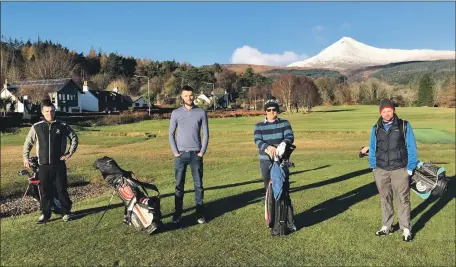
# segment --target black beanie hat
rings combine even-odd
[[[380,101],[379,110],[381,112],[383,108],[388,107],[392,108],[394,112],[395,108],[395,106],[393,102],[390,100],[385,98]]]
[[[274,107],[279,111],[279,105],[277,100],[275,99],[270,99],[266,101],[264,105],[264,110],[265,112],[267,108]]]

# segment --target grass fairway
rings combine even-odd
[[[140,233],[122,223],[123,207],[116,196],[96,231],[90,231],[106,209],[110,198],[109,194],[75,203],[76,220],[65,223],[58,217],[45,225],[35,225],[38,213],[17,217],[13,225],[11,218],[1,219],[1,266],[33,266],[37,265],[80,266],[261,266],[455,266],[455,192],[454,183],[445,196],[435,201],[424,201],[411,192],[414,241],[410,243],[401,242],[401,232],[396,232],[389,237],[378,238],[373,234],[381,225],[380,200],[366,158],[358,158],[359,148],[368,142],[371,127],[378,118],[378,108],[374,106],[351,106],[347,107],[318,107],[310,114],[282,115],[292,123],[297,149],[291,157],[297,167],[291,169],[291,195],[298,231],[290,236],[279,238],[272,238],[264,222],[263,191],[256,148],[253,142],[253,127],[262,117],[209,119],[211,135],[207,154],[204,159],[204,198],[207,209],[208,224],[197,226],[195,217],[193,185],[189,169],[187,175],[183,225],[179,230],[173,227],[171,220],[174,204],[173,156],[168,143],[168,121],[148,121],[127,125],[79,129],[80,147],[68,164],[70,178],[101,183],[101,175],[91,167],[94,160],[104,155],[111,156],[125,169],[134,171],[141,179],[154,182],[161,190],[164,229],[156,235],[150,236]],[[398,108],[398,115],[409,121],[416,132],[420,161],[446,161],[447,177],[455,178],[455,110],[440,108]],[[14,173],[21,168],[21,153],[26,131],[2,136],[1,179],[1,194],[6,195],[24,190],[26,183]],[[156,138],[146,138],[149,133],[157,134]]]

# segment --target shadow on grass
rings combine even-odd
[[[115,203],[117,204],[106,205],[101,207],[97,207],[88,209],[75,211],[73,214],[72,220],[75,220],[80,219],[88,215],[89,215],[105,211],[106,210],[115,209],[121,207],[125,206],[124,205],[123,203]],[[206,188],[205,191],[220,189],[245,185],[255,183],[262,183],[262,179],[255,179],[257,180],[252,180],[244,182],[223,185]],[[169,194],[165,194],[161,195],[161,199],[169,197],[174,195],[174,193],[167,193]],[[184,192],[187,193],[194,192],[194,190],[188,190]],[[171,215],[165,215],[167,216],[163,216],[163,219],[164,218]],[[115,199],[118,196],[114,196]],[[113,201],[115,201],[114,198]]]
[[[206,212],[205,217],[208,222],[227,213],[231,212],[244,207],[248,205],[264,201],[265,189],[262,187],[258,189],[219,199],[205,204]],[[295,192],[339,182],[355,177],[371,172],[371,169],[363,169],[331,179],[291,189],[290,192]],[[197,224],[195,214],[183,216],[180,225],[168,224],[167,226],[172,229],[189,227]],[[184,213],[195,209],[195,207],[184,209]],[[375,183],[373,184],[374,193],[368,193],[374,195],[376,191]],[[329,165],[326,165],[312,170],[324,168]],[[173,214],[168,214],[163,217],[169,217]],[[296,182],[292,181],[289,183],[292,184]],[[302,172],[309,171],[311,170],[299,171]],[[373,188],[369,188],[370,191]],[[303,215],[307,217],[307,214]]]
[[[439,198],[434,197],[426,199],[411,211],[411,218],[412,220],[425,210],[433,203],[432,207],[422,214],[418,220],[412,225],[412,232],[415,234],[422,230],[428,221],[438,213],[451,201],[456,198],[456,180],[455,176],[451,177],[448,177],[450,180],[448,184],[447,190],[444,195]]]
[[[370,183],[350,191],[346,193],[328,200],[309,209],[295,216],[295,223],[298,230],[304,227],[308,227],[319,223],[325,221],[338,215],[346,211],[353,205],[370,198],[378,194],[378,191],[374,181]]]

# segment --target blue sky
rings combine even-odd
[[[449,2],[248,2],[1,2],[1,32],[6,37],[36,40],[38,36],[43,40],[48,39],[85,54],[93,47],[108,52],[117,52],[122,55],[157,60],[175,60],[181,62],[185,61],[197,66],[206,64],[221,63],[240,63],[284,65],[316,55],[323,49],[344,36],[348,36],[369,45],[382,48],[455,50],[455,2]]]

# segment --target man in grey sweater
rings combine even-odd
[[[173,223],[179,223],[182,216],[184,192],[185,177],[187,166],[190,165],[194,184],[197,222],[201,224],[206,222],[203,213],[203,194],[204,192],[202,180],[203,176],[203,157],[208,146],[209,134],[207,115],[205,110],[194,105],[193,87],[186,85],[181,90],[181,97],[185,105],[172,111],[169,128],[169,142],[174,155],[176,187],[175,190],[175,212],[172,218]],[[201,142],[201,129],[203,133],[203,139]]]

